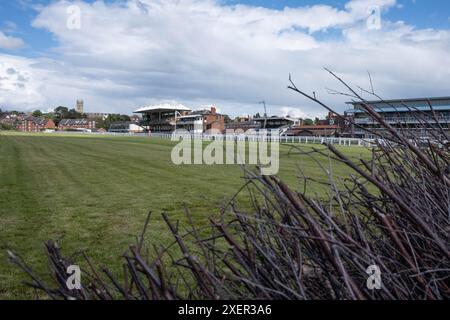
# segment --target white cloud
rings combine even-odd
[[[59,1],[40,9],[38,17],[33,21],[33,27],[47,29],[59,43],[51,58],[29,60],[26,68],[38,81],[36,93],[47,107],[74,104],[77,98],[84,98],[87,110],[130,112],[140,106],[164,100],[176,100],[191,107],[212,104],[233,115],[261,113],[261,106],[256,103],[264,98],[268,103],[268,114],[288,111],[311,117],[324,114],[324,111],[286,89],[288,74],[292,74],[296,84],[309,92],[315,91],[317,95],[340,111],[345,110],[344,97],[327,95],[326,87],[336,88],[337,84],[321,68],[328,67],[340,73],[352,84],[368,85],[366,70],[371,70],[377,92],[387,98],[446,94],[450,84],[449,30],[421,30],[400,22],[383,21],[382,30],[368,30],[365,25],[369,6],[378,5],[382,13],[396,6],[396,0],[351,0],[342,10],[326,5],[318,5],[278,10],[240,5],[232,6],[211,0],[133,0],[113,4],[101,2],[88,3],[74,2],[81,7],[81,30],[69,30],[66,26],[68,1]],[[338,36],[324,40],[321,36],[331,31]],[[22,108],[33,108],[23,102]]]
[[[284,107],[280,108],[280,115],[283,116],[298,118],[300,118],[304,119],[308,117],[300,108],[288,107]]]
[[[0,32],[0,49],[19,49],[25,47],[25,45],[24,41],[20,38],[9,36],[5,35],[1,30]]]
[[[0,55],[0,104],[2,107],[6,105],[14,107],[35,106],[40,106],[45,100],[41,94],[39,85],[40,81],[36,76],[32,69],[30,60],[6,55]]]

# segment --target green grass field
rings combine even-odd
[[[197,224],[205,224],[210,216],[217,215],[221,206],[244,184],[241,167],[230,165],[192,165],[176,166],[169,160],[174,141],[144,137],[123,137],[76,135],[26,134],[0,132],[0,245],[9,247],[20,253],[26,261],[35,267],[38,273],[42,273],[46,264],[43,245],[46,240],[59,238],[65,253],[71,253],[84,248],[96,263],[112,266],[114,271],[120,270],[120,256],[141,230],[149,209],[154,213],[147,242],[165,245],[171,239],[159,214],[164,211],[174,220],[186,221],[183,207],[189,208]],[[303,184],[296,179],[299,167],[312,177],[321,178],[325,177],[318,166],[308,156],[288,155],[289,147],[284,145],[280,149],[281,160],[279,176],[284,179],[294,188],[301,189]],[[4,249],[0,254],[0,299],[30,298],[34,293],[20,282],[25,279],[22,273],[8,263]],[[328,168],[331,164],[335,177],[346,177],[350,171],[341,164],[331,161],[326,157],[320,157],[320,162]],[[341,148],[351,156],[368,155],[367,151],[361,147]],[[310,184],[308,190],[323,196],[324,192],[320,185]],[[240,196],[245,203],[245,194]],[[301,146],[306,150],[312,147]]]

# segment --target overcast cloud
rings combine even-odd
[[[399,21],[382,21],[382,29],[376,30],[367,29],[368,8],[376,3],[383,13],[397,5],[395,0],[353,0],[348,2],[343,10],[324,5],[277,10],[240,5],[225,5],[213,0],[132,0],[114,4],[59,1],[47,6],[39,7],[39,15],[32,23],[33,27],[48,31],[53,35],[58,45],[45,57],[32,59],[11,55],[0,54],[0,106],[29,110],[40,108],[44,110],[60,105],[73,106],[77,98],[84,98],[87,111],[120,112],[129,113],[141,106],[166,100],[174,100],[193,108],[214,103],[223,112],[235,115],[262,112],[258,101],[266,99],[270,114],[281,113],[312,117],[326,113],[286,88],[290,72],[298,87],[317,94],[340,111],[345,110],[344,98],[328,94],[325,88],[340,88],[322,68],[327,67],[339,73],[352,84],[368,86],[367,70],[371,71],[376,91],[386,98],[446,95],[450,86],[450,30],[419,29]],[[67,8],[74,3],[81,9],[81,30],[70,30],[67,26]],[[26,45],[18,38],[9,38],[0,32],[0,46],[20,47]]]

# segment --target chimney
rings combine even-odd
[[[216,108],[215,107],[211,107],[211,114],[214,115],[216,114]]]

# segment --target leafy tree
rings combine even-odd
[[[54,121],[56,125],[58,125],[60,121],[66,117],[69,111],[67,107],[62,106],[58,106],[54,111]]]
[[[66,117],[68,119],[79,119],[87,117],[85,115],[78,112],[74,109],[70,109],[67,114]]]
[[[307,119],[304,120],[304,125],[313,125],[314,123],[312,119],[307,118]]]
[[[60,106],[58,107],[54,110],[55,115],[59,116],[63,116],[67,114],[69,110],[68,109],[67,107]]]
[[[104,119],[100,118],[96,119],[96,125],[97,129],[104,128],[102,129],[108,130],[112,122],[127,122],[131,121],[131,119],[128,115],[114,114],[110,114],[109,116]]]
[[[34,112],[33,110],[32,116],[35,117],[40,117],[44,114],[39,110],[35,110]]]
[[[54,120],[55,118],[56,117],[54,112],[48,112],[50,113],[43,114],[43,116],[45,119],[49,119]]]
[[[86,115],[78,112],[74,109],[67,109],[69,108],[62,106],[58,106],[54,111],[54,118],[55,124],[59,124],[59,122],[63,119],[77,119],[86,118]]]
[[[232,120],[228,115],[224,115],[224,122],[227,123],[231,123],[232,121]]]
[[[13,130],[13,126],[8,124],[2,123],[0,123],[0,130]]]

